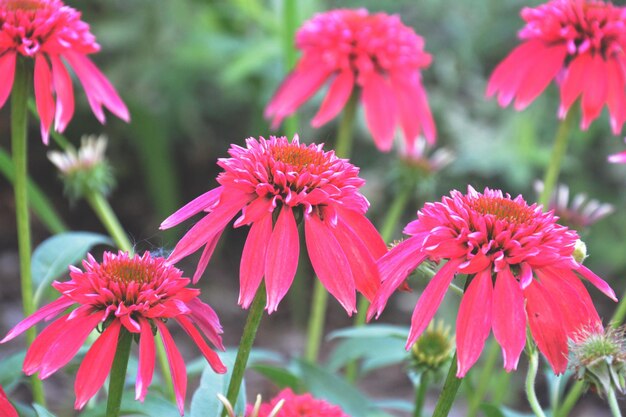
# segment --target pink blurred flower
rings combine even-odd
[[[18,413],[10,402],[6,394],[0,385],[0,416],[5,417],[19,417]]]
[[[615,294],[608,284],[583,265],[576,262],[572,256],[578,235],[557,223],[552,212],[544,213],[538,204],[529,205],[519,196],[514,199],[500,191],[487,189],[482,194],[469,187],[466,196],[455,190],[439,203],[427,203],[418,214],[418,219],[408,224],[404,231],[410,237],[395,247],[378,261],[383,284],[368,313],[369,317],[381,313],[394,290],[403,283],[409,273],[425,260],[447,261],[427,286],[418,301],[413,314],[407,349],[414,343],[432,319],[456,273],[466,274],[471,281],[462,298],[456,324],[456,341],[458,360],[458,377],[463,377],[477,360],[491,329],[502,348],[505,370],[515,370],[525,344],[527,323],[540,351],[546,356],[555,373],[563,373],[567,367],[568,338],[584,326],[601,328],[602,324],[589,295],[578,275],[584,277],[614,301]]]
[[[617,163],[622,164],[626,163],[626,151],[622,151],[622,152],[608,156],[608,162],[613,163]],[[625,141],[626,143],[626,138]]]
[[[277,394],[271,402],[261,405],[258,413],[258,417],[268,417],[280,401],[284,399],[284,403],[276,415],[276,417],[350,417],[344,413],[340,407],[330,404],[326,401],[315,398],[310,394],[295,395],[291,389],[287,388]],[[245,416],[253,417],[251,415],[253,407],[249,405]]]
[[[111,84],[86,55],[100,51],[100,47],[89,30],[89,25],[82,21],[80,12],[65,5],[61,0],[0,0],[0,73],[2,77],[0,84],[0,108],[4,105],[12,89],[17,59],[31,58],[35,59],[34,70],[34,89],[37,107],[41,122],[41,131],[43,142],[48,143],[50,129],[54,120],[55,130],[62,133],[74,114],[74,99],[72,81],[63,60],[72,68],[83,85],[92,110],[100,122],[104,124],[105,116],[101,106],[106,107],[117,116],[128,122],[130,117],[126,107]]]
[[[498,101],[501,106],[506,106],[515,98],[515,109],[521,110],[531,103],[548,85],[555,77],[559,83],[561,102],[558,116],[563,119],[576,99],[581,96],[582,119],[580,128],[585,129],[600,115],[605,103],[609,108],[611,126],[614,134],[618,135],[626,118],[626,57],[623,52],[626,47],[626,8],[595,0],[554,0],[535,8],[524,8],[520,14],[527,24],[518,34],[523,43],[512,51],[510,55],[498,65],[489,80],[486,96],[498,95]]]
[[[223,350],[221,336],[222,330],[216,313],[198,298],[200,290],[187,288],[190,279],[182,277],[182,271],[168,264],[164,258],[154,258],[147,252],[142,256],[131,256],[123,251],[116,254],[105,252],[102,263],[98,263],[90,254],[83,262],[84,271],[70,265],[70,282],[53,282],[53,287],[63,294],[57,300],[45,306],[15,326],[0,343],[7,342],[42,320],[49,320],[73,306],[78,308],[53,322],[38,336],[30,347],[24,361],[23,370],[28,376],[40,371],[40,378],[45,379],[69,362],[95,328],[102,329],[102,333],[87,353],[77,373],[75,384],[76,399],[75,408],[80,409],[94,396],[103,384],[111,368],[115,353],[119,334],[122,327],[139,337],[139,361],[136,385],[136,399],[143,401],[153,376],[155,353],[154,333],[159,332],[164,344],[172,373],[174,387],[179,409],[183,415],[187,381],[186,371],[182,356],[165,324],[166,319],[175,319],[196,344],[215,372],[224,373],[226,369],[217,355],[207,344],[202,334],[213,344]]]
[[[323,284],[350,314],[355,311],[356,289],[371,300],[381,283],[374,263],[387,249],[377,231],[365,216],[369,203],[358,190],[366,182],[358,176],[359,170],[345,159],[337,158],[333,151],[324,152],[321,145],[300,144],[297,134],[291,143],[285,137],[265,139],[247,138],[245,148],[233,144],[229,152],[232,157],[220,159],[218,163],[224,170],[216,179],[221,185],[196,198],[163,221],[161,229],[170,228],[202,211],[210,212],[194,225],[177,244],[167,261],[175,263],[204,246],[204,250],[194,277],[194,283],[200,278],[224,229],[233,217],[241,210],[242,214],[234,223],[234,227],[251,225],[241,258],[239,303],[245,308],[249,307],[264,276],[267,292],[267,311],[273,312],[290,287],[296,272],[300,247],[298,223],[303,220],[307,251],[315,272]]]
[[[295,69],[284,81],[266,108],[265,116],[272,119],[272,127],[277,128],[285,117],[293,113],[329,79],[333,80],[325,98],[311,125],[317,128],[334,118],[343,108],[353,92],[355,85],[362,89],[361,97],[365,110],[366,121],[378,148],[383,151],[390,151],[397,123],[401,125],[408,148],[412,146],[422,132],[431,144],[436,139],[436,130],[421,79],[420,69],[430,66],[431,56],[423,50],[424,40],[410,28],[404,25],[398,16],[381,13],[370,14],[364,9],[340,9],[317,14],[300,28],[296,36],[296,46],[303,54]]]

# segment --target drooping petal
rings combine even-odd
[[[373,71],[364,82],[362,90],[362,97],[365,113],[366,122],[371,133],[379,150],[384,151],[390,151],[393,142],[396,120],[396,101],[393,90],[386,79],[381,75]]]
[[[9,332],[0,342],[0,344],[11,340],[30,328],[42,320],[51,318],[57,315],[74,303],[74,301],[64,296],[41,308],[36,312],[31,315],[20,322],[15,326]]]
[[[515,278],[507,266],[497,274],[494,291],[493,300],[493,330],[494,336],[502,348],[502,353],[504,361],[504,368],[508,371],[515,370],[524,347],[526,339],[526,314],[524,308],[524,297],[521,285]]]
[[[144,318],[140,317],[139,321],[141,328],[139,343],[139,361],[135,387],[135,399],[143,402],[147,393],[148,388],[152,381],[155,363],[156,351],[154,337],[150,323]]]
[[[240,289],[238,303],[246,310],[252,302],[263,277],[265,270],[266,255],[268,246],[272,232],[272,214],[268,213],[263,217],[254,223],[251,227],[244,246],[240,264]]]
[[[576,271],[584,278],[586,279],[599,290],[614,301],[617,302],[617,299],[615,293],[608,283],[594,273],[582,264]]]
[[[16,52],[6,52],[0,56],[0,74],[3,74],[3,80],[0,84],[0,108],[3,107],[11,92],[14,80],[15,69],[16,65]]]
[[[431,280],[421,295],[412,314],[411,326],[406,345],[407,351],[414,344],[417,339],[426,328],[434,316],[438,308],[441,303],[448,288],[454,277],[458,267],[462,261],[455,259],[447,262],[437,273]]]
[[[583,89],[581,109],[582,107],[582,115],[581,128],[584,130],[588,128],[591,122],[597,118],[600,114],[604,105],[607,101],[608,89],[607,74],[608,76],[608,67],[602,55],[596,54],[591,61],[586,69],[585,82]]]
[[[181,416],[184,414],[184,407],[187,384],[187,375],[185,365],[182,357],[170,333],[164,323],[159,320],[155,320],[154,322],[157,326],[163,342],[171,371],[176,400]]]
[[[113,361],[116,352],[121,325],[120,320],[114,320],[98,338],[88,351],[79,368],[76,376],[75,385],[76,400],[74,405],[75,409],[82,409],[87,402],[94,396],[104,383],[110,371]]]
[[[607,68],[607,76],[608,89],[607,104],[609,108],[610,118],[610,123],[614,134],[617,135],[621,132],[623,124],[626,120],[626,94],[623,93],[626,87],[625,75],[619,62],[615,59],[608,61]]]
[[[398,76],[391,76],[391,85],[394,91],[396,98],[399,118],[408,148],[412,149],[420,134],[423,131],[428,143],[434,143],[436,136],[436,129],[426,94],[421,84],[421,77],[416,73],[412,72]]]
[[[200,333],[189,319],[185,315],[180,315],[174,318],[192,339],[207,360],[212,369],[217,373],[224,374],[227,370],[219,357],[206,343]]]
[[[52,76],[50,68],[45,55],[39,53],[35,59],[34,82],[34,87],[37,110],[41,121],[41,131],[43,143],[47,145],[49,138],[49,131],[54,119],[55,111],[55,104],[52,93]]]
[[[354,83],[354,75],[352,69],[346,69],[337,75],[333,81],[325,97],[319,110],[315,116],[311,121],[311,126],[318,128],[334,118],[343,108],[352,94]]]
[[[193,284],[197,283],[203,274],[206,269],[219,240],[223,232],[223,228],[207,242],[198,263],[196,270],[193,275],[192,280]]]
[[[218,317],[214,310],[207,304],[204,303],[197,298],[195,298],[188,302],[187,304],[191,311],[189,315],[202,331],[209,341],[220,350],[224,351],[225,349],[220,335],[223,333],[222,327]]]
[[[582,92],[585,85],[585,77],[592,60],[591,55],[586,53],[576,57],[570,62],[560,89],[561,94],[561,103],[559,109],[559,117],[564,118],[569,110],[570,107]]]
[[[48,351],[53,342],[57,339],[62,332],[68,328],[66,322],[69,315],[65,315],[54,321],[41,332],[35,339],[28,349],[24,361],[22,369],[26,375],[31,375],[37,372],[42,367],[42,360]]]
[[[355,283],[350,268],[350,264],[341,246],[328,226],[316,215],[312,215],[305,218],[305,237],[308,253],[314,270],[320,280],[324,286],[342,305],[349,315],[356,311],[356,300]]]
[[[160,225],[159,229],[164,230],[173,227],[177,225],[198,213],[214,205],[219,200],[224,187],[220,186],[209,191],[201,195],[185,205],[167,218]]]
[[[267,293],[267,312],[271,313],[276,310],[279,303],[285,295],[293,282],[297,268],[299,252],[300,251],[297,225],[291,207],[284,205],[279,215],[269,240],[267,248],[265,263],[265,278]]]
[[[553,46],[545,46],[535,52],[533,59],[533,64],[520,83],[514,106],[516,110],[521,110],[525,108],[540,95],[555,77],[562,68],[567,54],[567,48],[565,44]]]
[[[8,398],[1,385],[0,387],[0,415],[7,417],[19,417],[18,413],[8,399]]]
[[[52,75],[54,83],[54,88],[57,95],[55,121],[55,130],[62,133],[73,116],[75,108],[73,85],[70,75],[58,55],[50,54],[49,58],[52,65]]]
[[[457,378],[462,378],[479,358],[486,340],[489,335],[492,323],[492,311],[493,289],[490,269],[486,269],[475,276],[462,297],[456,324],[456,341],[458,360]]]
[[[369,221],[365,215],[354,210],[338,207],[336,210],[341,220],[347,224],[360,238],[367,246],[369,251],[375,259],[378,259],[388,252],[387,247],[375,226]]]

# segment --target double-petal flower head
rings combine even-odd
[[[518,34],[523,43],[512,51],[506,59],[501,62],[490,77],[487,89],[487,96],[497,95],[500,106],[506,106],[515,99],[514,107],[519,111],[528,106],[555,78],[559,84],[561,102],[558,114],[562,120],[578,97],[582,97],[581,102],[582,113],[581,128],[586,129],[600,114],[604,106],[608,106],[613,134],[619,134],[626,119],[626,8],[595,0],[553,0],[535,8],[524,8],[520,14],[527,24]]]
[[[482,194],[469,187],[467,195],[454,191],[440,202],[426,204],[415,220],[407,225],[404,232],[411,236],[390,250],[378,263],[383,284],[369,311],[369,316],[380,315],[392,293],[406,280],[408,274],[424,261],[446,261],[429,283],[420,297],[413,313],[407,349],[411,347],[431,321],[456,273],[467,275],[466,288],[461,301],[456,324],[456,341],[458,360],[458,377],[463,377],[479,357],[485,342],[491,331],[502,348],[505,370],[515,370],[525,344],[527,323],[539,349],[546,357],[555,373],[560,374],[567,369],[568,338],[572,338],[583,328],[602,328],[602,324],[589,295],[579,276],[585,278],[614,301],[616,296],[610,286],[582,264],[577,263],[573,256],[578,234],[556,223],[557,219],[552,212],[544,213],[538,204],[528,205],[520,195],[513,199],[500,191],[487,189]]]
[[[300,28],[296,36],[296,47],[303,53],[295,69],[284,81],[266,108],[265,116],[272,119],[273,128],[278,127],[284,118],[292,114],[330,79],[331,84],[319,110],[311,122],[312,127],[319,127],[336,117],[346,104],[356,88],[360,89],[367,124],[378,148],[383,151],[389,151],[392,145],[396,126],[401,125],[407,146],[411,148],[422,133],[431,144],[436,140],[436,130],[421,79],[420,71],[431,64],[431,56],[424,51],[424,40],[410,28],[404,25],[398,16],[381,13],[370,14],[366,9],[340,9],[317,14]]]
[[[164,344],[172,375],[174,388],[179,410],[183,415],[187,381],[186,369],[181,355],[165,323],[169,319],[175,320],[195,342],[215,372],[224,373],[226,369],[217,355],[206,343],[205,337],[214,345],[223,350],[221,336],[222,330],[217,316],[211,307],[199,300],[199,290],[186,287],[191,280],[182,276],[182,271],[168,264],[164,258],[152,257],[147,251],[143,256],[105,252],[102,263],[98,263],[90,254],[83,262],[84,271],[70,266],[71,281],[54,282],[52,286],[62,294],[57,300],[45,306],[15,326],[0,343],[11,340],[42,320],[48,321],[71,307],[77,308],[57,319],[41,332],[29,348],[22,368],[28,376],[39,372],[40,379],[45,379],[70,361],[94,329],[101,330],[101,334],[86,354],[78,370],[75,383],[76,400],[75,408],[80,409],[94,396],[104,383],[112,365],[121,330],[124,329],[139,338],[139,362],[136,384],[136,399],[143,401],[152,379],[155,361],[155,347],[154,334],[158,332]]]
[[[100,122],[104,123],[105,117],[102,107],[108,108],[113,114],[126,121],[130,119],[128,111],[112,85],[87,56],[99,51],[100,47],[89,29],[89,25],[82,21],[80,13],[59,0],[0,0],[0,108],[4,105],[12,89],[18,59],[34,59],[34,89],[37,107],[41,122],[41,131],[43,142],[47,145],[49,138],[49,132],[53,123],[56,131],[63,132],[73,115],[75,107],[72,80],[65,65],[68,64],[82,83],[92,110]]]
[[[194,225],[177,244],[168,261],[174,263],[204,247],[193,282],[200,278],[225,227],[242,210],[241,216],[233,223],[235,227],[251,225],[241,258],[239,303],[245,308],[249,307],[264,277],[267,291],[267,311],[273,312],[290,287],[296,272],[300,247],[298,223],[303,221],[306,245],[313,268],[324,286],[350,314],[356,310],[356,289],[371,300],[379,287],[380,281],[375,261],[386,252],[386,246],[377,231],[365,216],[369,203],[358,189],[366,182],[358,176],[359,169],[344,159],[338,158],[333,151],[325,152],[320,144],[302,145],[296,136],[291,143],[284,137],[265,139],[248,138],[244,148],[233,144],[229,152],[232,157],[220,159],[218,163],[224,170],[217,179],[220,186],[198,197],[180,209],[161,224],[162,229],[170,228],[202,211],[209,213]]]
[[[271,417],[273,411],[278,403],[283,401],[283,405],[275,415],[277,417],[349,417],[339,406],[333,405],[323,400],[315,398],[309,393],[298,395],[294,393],[291,389],[288,388],[283,390],[279,393],[268,403],[261,405],[258,411],[258,417]],[[253,407],[249,406],[246,415],[247,416],[251,415]]]

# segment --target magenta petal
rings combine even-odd
[[[50,318],[60,313],[74,303],[74,301],[64,296],[61,297],[49,304],[41,308],[30,316],[23,320],[11,329],[7,335],[0,341],[0,343],[4,343],[18,336],[42,320]]]
[[[49,131],[53,121],[55,113],[55,104],[52,93],[52,74],[46,58],[44,54],[38,54],[35,60],[34,83],[35,96],[37,109],[41,122],[41,131],[43,143],[47,145],[49,138]]]
[[[222,374],[226,372],[227,370],[219,357],[205,342],[200,333],[189,319],[185,315],[180,315],[174,318],[192,339],[207,360],[214,372]]]
[[[626,120],[626,95],[622,93],[626,87],[625,75],[622,71],[622,67],[619,61],[614,59],[609,61],[607,64],[607,76],[608,90],[607,103],[610,115],[610,121],[613,133],[617,135],[621,132],[623,124]]]
[[[375,226],[369,221],[365,215],[354,210],[342,208],[337,208],[337,212],[342,221],[346,223],[360,238],[368,247],[369,251],[375,259],[378,259],[388,252],[386,245]]]
[[[3,74],[3,80],[0,84],[0,109],[5,103],[9,96],[13,86],[16,63],[16,52],[6,52],[0,56],[0,74]]]
[[[197,283],[203,274],[214,252],[218,242],[223,232],[223,228],[207,242],[198,263],[196,270],[193,275],[192,280],[193,284]]]
[[[4,417],[19,417],[18,413],[10,402],[6,394],[0,385],[0,415]]]
[[[494,291],[493,304],[493,331],[496,339],[502,348],[502,352],[504,361],[504,368],[508,371],[516,369],[522,351],[523,351],[526,339],[526,316],[524,308],[524,298],[520,283],[515,278],[507,266],[497,274]]]
[[[408,149],[412,149],[422,130],[428,142],[432,144],[436,138],[436,129],[426,94],[421,84],[421,77],[416,73],[391,78],[391,84],[395,94],[398,106],[398,114]]]
[[[152,381],[154,371],[156,352],[154,337],[150,323],[144,318],[140,317],[139,321],[141,329],[139,343],[139,357],[138,370],[136,378],[135,393],[135,399],[143,402],[147,393],[148,388]]]
[[[371,132],[377,146],[380,151],[390,151],[393,141],[396,119],[396,101],[393,90],[385,78],[381,75],[373,71],[367,78],[363,84],[362,97],[367,125]]]
[[[541,47],[535,53],[531,67],[522,80],[519,86],[517,97],[515,103],[515,110],[521,110],[525,108],[539,96],[556,76],[563,66],[567,53],[567,46],[563,44],[550,47],[550,46]]]
[[[297,268],[299,252],[299,239],[297,225],[291,208],[284,205],[279,215],[269,240],[267,250],[265,262],[265,278],[267,293],[267,309],[269,314],[275,311],[279,303],[285,295],[294,279]]]
[[[213,309],[208,305],[204,303],[197,298],[190,300],[187,304],[190,309],[190,316],[196,324],[202,331],[209,341],[220,350],[225,350],[222,340],[221,335],[223,333],[222,328],[217,315]]]
[[[596,54],[591,61],[586,69],[585,82],[583,89],[583,93],[581,106],[583,115],[581,125],[582,129],[587,129],[592,121],[599,116],[606,101],[607,101],[608,89],[607,74],[608,76],[608,66],[604,59],[601,55]]]
[[[560,88],[561,96],[561,103],[559,111],[559,116],[564,119],[570,107],[582,92],[585,84],[585,76],[592,59],[589,54],[585,53],[574,58],[570,63],[566,71],[565,76]]]
[[[318,128],[334,118],[343,108],[349,99],[353,89],[354,83],[354,75],[352,69],[347,69],[338,74],[333,81],[319,110],[311,122],[312,127]]]
[[[60,132],[64,131],[67,125],[73,116],[75,108],[73,86],[71,78],[67,70],[58,55],[49,55],[52,66],[52,73],[54,84],[54,88],[57,96],[55,122],[55,129]]]
[[[580,264],[580,267],[576,270],[582,277],[586,279],[599,290],[614,301],[616,302],[618,301],[615,294],[613,290],[608,283],[594,273],[586,267]]]
[[[54,321],[40,333],[29,347],[24,360],[22,371],[27,375],[31,375],[37,372],[42,366],[42,360],[49,350],[49,348],[62,332],[68,328],[67,321],[69,315],[65,315]]]
[[[412,315],[411,326],[406,346],[407,351],[412,346],[431,321],[443,299],[446,292],[454,277],[458,267],[463,261],[456,259],[447,262],[437,273],[426,287],[419,299]]]
[[[177,225],[198,213],[214,205],[219,199],[224,187],[220,186],[209,191],[201,195],[185,205],[167,218],[162,222],[159,228],[162,230],[170,228]]]
[[[110,371],[116,351],[121,324],[120,320],[114,320],[98,338],[88,351],[79,368],[76,376],[75,385],[76,400],[74,405],[75,409],[82,409],[87,402],[94,396],[104,383]]]
[[[240,289],[238,302],[245,310],[249,307],[253,300],[264,274],[267,249],[272,233],[272,213],[267,213],[264,217],[253,223],[246,240],[243,251],[240,264]]]
[[[172,337],[164,323],[160,320],[155,320],[154,322],[157,326],[162,340],[164,344],[172,376],[172,380],[174,388],[177,403],[181,417],[184,413],[184,407],[187,384],[187,377],[185,365],[182,357]]]
[[[315,272],[324,286],[342,305],[349,315],[356,311],[356,299],[355,284],[350,267],[350,265],[341,246],[335,237],[329,226],[324,223],[318,216],[313,215],[305,218],[305,237],[308,253]]]
[[[462,297],[456,324],[456,341],[458,360],[457,378],[463,378],[479,357],[489,334],[492,323],[492,312],[493,290],[490,268],[475,275]]]

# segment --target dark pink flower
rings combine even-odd
[[[321,145],[300,144],[297,135],[291,143],[285,137],[265,139],[247,138],[245,148],[233,144],[229,152],[232,157],[220,159],[218,163],[224,170],[216,179],[221,185],[198,197],[163,221],[161,228],[166,229],[176,225],[202,211],[209,213],[194,225],[177,244],[168,261],[175,263],[204,246],[204,250],[194,277],[194,283],[200,278],[225,227],[242,210],[242,214],[234,223],[235,227],[251,225],[241,258],[239,303],[246,309],[250,305],[264,276],[267,292],[267,311],[273,312],[290,287],[296,272],[300,247],[298,223],[303,221],[307,251],[315,272],[323,284],[350,314],[355,311],[356,289],[371,300],[381,283],[374,262],[386,252],[386,246],[376,230],[365,216],[369,203],[358,190],[366,182],[358,176],[359,170],[345,159],[337,158],[333,151],[324,152]]]
[[[18,413],[10,402],[6,394],[0,385],[0,416],[5,417],[19,417]]]
[[[470,281],[462,298],[456,324],[456,341],[458,360],[458,377],[463,377],[477,360],[491,329],[502,348],[505,370],[515,370],[525,344],[527,323],[539,349],[547,358],[555,373],[563,373],[567,367],[568,338],[584,326],[602,328],[602,323],[579,276],[585,278],[614,301],[616,296],[607,283],[574,259],[573,254],[578,234],[556,223],[557,219],[552,212],[544,213],[538,204],[529,205],[519,196],[514,199],[500,191],[486,189],[482,195],[469,186],[466,196],[455,190],[440,202],[426,204],[415,221],[408,224],[404,232],[412,236],[396,246],[378,261],[383,284],[368,313],[370,317],[381,313],[393,291],[404,282],[408,274],[425,260],[446,262],[432,279],[418,300],[413,314],[407,349],[414,343],[432,319],[456,273],[466,274]]]
[[[332,80],[324,101],[311,123],[313,127],[319,127],[334,118],[344,107],[356,86],[360,88],[367,123],[379,150],[390,151],[397,123],[401,126],[407,146],[411,148],[421,133],[433,144],[436,137],[436,130],[421,79],[420,70],[430,65],[431,56],[423,50],[424,39],[402,23],[398,16],[381,13],[370,14],[364,9],[353,10],[341,9],[317,14],[300,28],[296,36],[296,47],[302,51],[302,56],[295,69],[284,81],[266,108],[265,116],[272,119],[272,127],[277,128],[283,119],[293,113],[328,80]]]
[[[608,106],[613,133],[618,135],[626,118],[626,30],[626,8],[595,0],[553,0],[535,8],[524,8],[520,14],[527,24],[518,34],[523,43],[512,51],[510,55],[498,65],[489,80],[487,91],[488,96],[498,95],[498,101],[501,106],[506,106],[515,99],[515,109],[521,110],[531,103],[548,85],[555,77],[559,83],[561,102],[558,115],[562,120],[578,97],[582,97],[581,102],[582,113],[581,128],[586,129],[600,114],[604,105]]]
[[[179,410],[183,415],[187,381],[187,376],[183,359],[165,323],[170,318],[179,323],[200,349],[214,371],[224,373],[226,369],[217,355],[207,344],[204,337],[220,349],[224,349],[221,339],[222,330],[216,313],[198,298],[200,290],[187,288],[190,280],[182,276],[182,271],[168,264],[164,258],[153,257],[147,252],[142,256],[131,256],[123,251],[116,254],[105,252],[102,263],[98,263],[90,254],[83,262],[84,271],[71,266],[70,271],[71,280],[66,282],[54,282],[52,286],[62,294],[57,300],[45,306],[15,326],[0,343],[10,340],[42,320],[50,320],[70,307],[78,307],[51,323],[35,340],[28,350],[22,369],[28,376],[40,371],[39,378],[45,379],[69,362],[95,328],[102,329],[101,334],[87,353],[78,371],[75,383],[76,400],[75,408],[80,409],[94,396],[103,384],[111,368],[115,353],[119,334],[122,327],[139,337],[139,362],[136,384],[136,398],[143,401],[153,376],[155,357],[154,333],[158,332],[164,344],[170,367]]]
[[[54,121],[56,131],[62,132],[72,118],[74,111],[74,97],[71,77],[66,68],[66,64],[70,66],[83,85],[92,110],[102,124],[105,120],[103,106],[125,121],[129,121],[130,117],[126,107],[111,84],[87,56],[101,50],[89,28],[89,25],[82,21],[80,13],[59,0],[0,0],[0,73],[2,77],[0,84],[0,108],[4,105],[12,89],[17,59],[30,58],[34,59],[34,89],[37,107],[41,121],[41,131],[43,142],[48,143],[50,129]]]
[[[295,395],[291,389],[287,388],[277,394],[271,402],[261,405],[258,415],[253,417],[268,417],[280,401],[284,399],[284,403],[276,415],[276,417],[350,417],[344,413],[340,407],[330,404],[326,401],[315,398],[310,394]],[[253,409],[253,406],[248,406],[246,416],[250,416]]]

